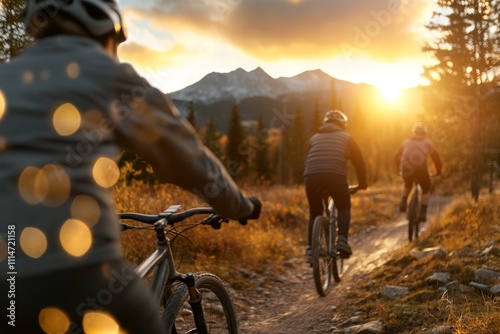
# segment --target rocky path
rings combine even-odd
[[[363,277],[372,270],[387,261],[391,252],[407,242],[407,223],[402,214],[398,219],[373,229],[364,231],[352,236],[350,242],[353,249],[353,256],[348,260],[344,262],[344,273],[341,282],[333,286],[331,293],[325,297],[320,297],[315,290],[311,267],[302,258],[288,260],[286,272],[279,275],[275,274],[270,267],[264,277],[253,277],[261,283],[258,288],[244,293],[237,293],[235,300],[239,309],[241,331],[245,334],[275,334],[330,333],[332,329],[353,316],[356,310],[343,307],[346,291],[356,286]],[[441,214],[444,207],[450,202],[450,198],[434,198],[431,203],[428,216],[431,222]]]

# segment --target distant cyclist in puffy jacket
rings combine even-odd
[[[193,130],[163,93],[141,78],[130,65],[120,63],[116,58],[117,46],[126,39],[120,12],[114,0],[89,0],[55,1],[26,0],[25,31],[35,38],[35,43],[9,62],[0,65],[0,203],[1,207],[0,256],[0,278],[2,290],[1,333],[84,333],[90,327],[101,333],[96,311],[117,323],[116,333],[164,333],[150,289],[133,272],[132,268],[123,260],[119,237],[119,225],[110,189],[117,180],[118,169],[116,164],[123,147],[138,153],[167,181],[200,195],[221,215],[236,220],[258,218],[261,202],[243,195],[221,164],[200,142]],[[15,266],[9,267],[1,246],[7,245],[6,234],[15,236]],[[13,276],[15,281],[15,298],[2,298],[8,294],[6,284]],[[13,301],[15,327],[8,323]]]
[[[322,197],[325,192],[333,198],[338,214],[338,222],[339,234],[337,242],[337,247],[342,257],[347,258],[353,253],[348,243],[348,235],[350,223],[351,196],[347,180],[348,164],[349,159],[355,167],[359,189],[367,189],[365,163],[359,147],[351,136],[345,130],[348,119],[346,115],[339,110],[327,111],[324,120],[324,124],[310,140],[304,175],[305,188],[310,209],[308,235],[308,247],[306,253],[309,260],[312,230],[315,217],[323,213]]]
[[[399,206],[400,212],[406,212],[407,208],[407,198],[415,182],[421,185],[422,191],[421,207],[420,209],[419,220],[425,223],[426,219],[427,208],[430,197],[431,182],[428,167],[428,157],[430,157],[434,163],[436,171],[436,175],[440,175],[442,170],[442,162],[439,154],[433,142],[426,137],[427,131],[427,127],[422,124],[415,124],[413,128],[413,134],[410,138],[405,139],[398,149],[394,157],[394,162],[403,178],[404,182],[401,201]]]

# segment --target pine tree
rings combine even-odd
[[[311,122],[310,134],[311,136],[316,133],[323,123],[318,100],[315,101],[314,109]]]
[[[266,180],[269,180],[271,175],[270,171],[269,160],[268,156],[269,152],[267,138],[268,140],[268,130],[265,126],[264,121],[262,115],[260,115],[258,121],[256,141],[256,164],[255,168],[258,176]]]
[[[212,118],[210,118],[207,123],[203,132],[203,142],[208,149],[214,153],[219,159],[223,159],[223,154],[220,141],[222,135],[218,130],[216,124]]]
[[[431,53],[437,61],[434,65],[425,67],[424,77],[432,83],[438,83],[442,87],[456,94],[468,93],[469,87],[492,81],[493,75],[500,76],[500,39],[499,22],[500,1],[496,0],[437,0],[438,9],[434,12],[432,20],[427,27],[435,36],[431,43],[424,47],[424,51]]]
[[[292,172],[292,183],[299,184],[303,182],[303,174],[305,166],[305,161],[307,153],[308,143],[305,124],[303,114],[301,109],[299,105],[296,110],[295,116],[292,123],[291,127],[292,131],[290,141],[291,139],[291,145],[293,152],[291,164]]]
[[[32,39],[26,35],[24,29],[22,12],[24,8],[25,2],[24,0],[2,0],[0,7],[0,63],[8,61],[15,56],[31,43]]]
[[[231,117],[229,122],[229,126],[227,142],[226,155],[226,164],[228,165],[230,172],[234,175],[243,171],[245,167],[246,161],[246,157],[243,153],[243,147],[245,139],[245,133],[241,123],[239,111],[237,104],[233,105]]]
[[[278,181],[282,184],[287,184],[291,183],[292,167],[292,158],[294,153],[292,146],[292,124],[286,124],[281,130],[281,134],[280,143],[275,155],[276,164],[276,168],[278,175]]]
[[[499,131],[490,129],[499,125],[495,100],[498,99],[498,83],[500,76],[500,0],[438,0],[437,8],[427,28],[434,34],[432,40],[423,50],[431,53],[436,61],[434,65],[424,68],[424,76],[431,84],[425,101],[429,112],[428,118],[436,129],[434,134],[442,150],[443,157],[448,166],[447,170],[453,172],[463,172],[472,167],[471,175],[477,175],[484,164],[485,143],[495,142],[488,136]]]
[[[339,110],[338,101],[337,95],[335,87],[336,79],[332,78],[331,83],[331,102],[330,109],[333,110]]]
[[[194,129],[198,128],[196,126],[196,116],[194,104],[191,100],[188,105],[188,112],[187,119],[189,122],[193,127]]]

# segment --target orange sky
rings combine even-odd
[[[130,38],[120,49],[120,59],[134,64],[143,75],[165,92],[177,90],[197,81],[210,72],[229,72],[239,67],[250,70],[260,66],[273,77],[296,75],[306,70],[320,69],[337,78],[355,82],[365,82],[381,87],[403,88],[417,85],[421,82],[419,74],[426,59],[420,50],[424,43],[424,27],[430,16],[432,2],[427,0],[195,0],[147,0],[143,1],[121,0],[120,4],[124,12]]]

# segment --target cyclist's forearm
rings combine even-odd
[[[217,158],[204,147],[198,159],[198,163],[194,166],[193,174],[188,180],[190,184],[185,188],[191,191],[204,200],[220,215],[230,219],[242,219],[248,217],[253,211],[253,205],[248,198],[243,195],[233,180]],[[196,179],[192,177],[196,175]]]
[[[350,143],[349,142],[350,147],[351,157],[351,161],[353,164],[355,168],[358,182],[360,185],[366,185],[366,168],[363,156],[359,147],[352,139]]]
[[[439,174],[441,174],[442,168],[442,161],[437,151],[434,151],[431,155],[431,157],[434,163],[436,169],[436,173]]]
[[[122,136],[126,146],[136,152],[153,167],[154,171],[166,181],[193,192],[213,206],[217,213],[231,219],[239,219],[250,215],[253,209],[252,203],[242,195],[238,188],[218,159],[204,147],[191,127],[179,114],[174,105],[157,91],[151,90],[144,101],[145,105],[137,104],[136,109],[131,111],[127,118],[117,124],[118,131]]]

